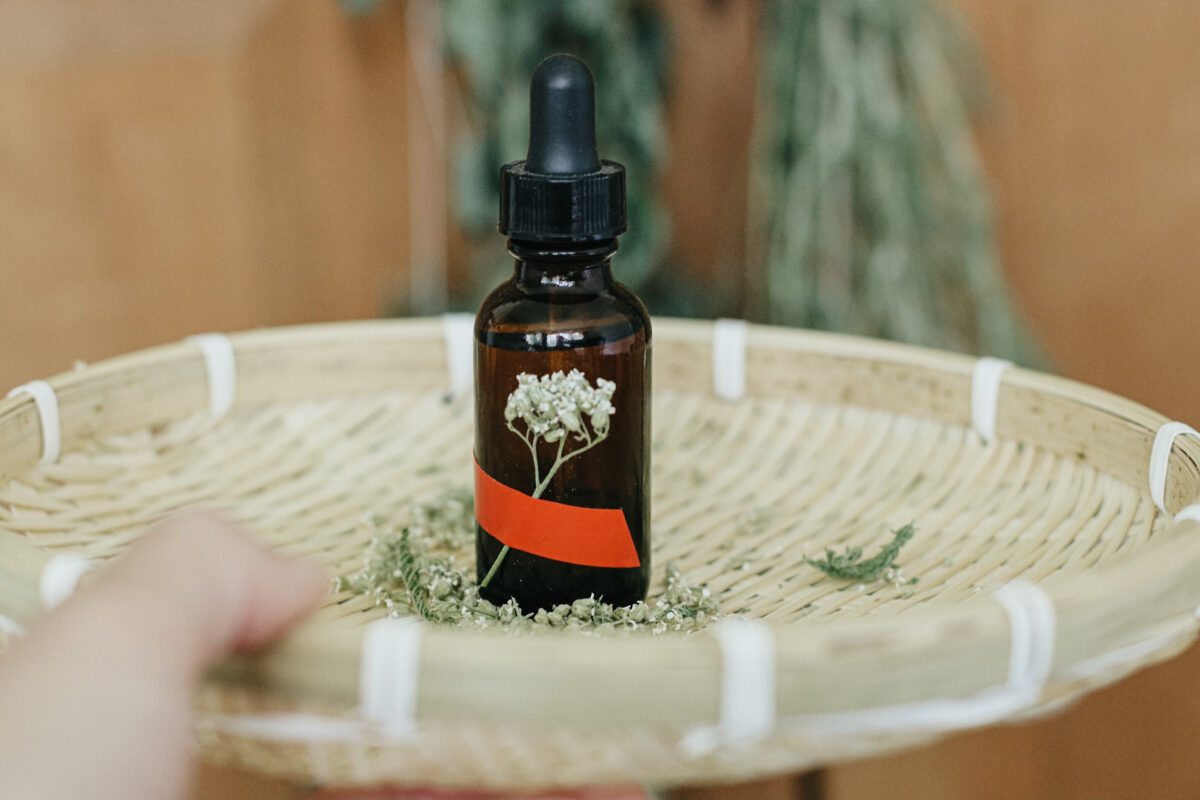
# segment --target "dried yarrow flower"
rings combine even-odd
[[[619,608],[593,596],[526,615],[513,599],[499,607],[480,597],[468,569],[457,567],[456,556],[461,556],[475,535],[473,513],[469,493],[453,490],[432,503],[411,508],[405,525],[395,526],[375,517],[364,520],[373,532],[362,568],[355,575],[339,579],[337,589],[369,597],[379,606],[386,607],[392,616],[417,615],[436,623],[464,627],[500,629],[511,632],[544,628],[568,629],[590,635],[610,632],[643,630],[652,633],[697,631],[721,615],[718,603],[706,588],[689,584],[672,564],[666,567],[666,591],[653,605],[641,602]]]
[[[535,487],[531,496],[536,499],[541,496],[561,466],[603,441],[609,433],[610,418],[616,411],[611,401],[616,389],[616,383],[599,377],[594,388],[580,370],[572,369],[568,374],[561,371],[539,377],[529,373],[520,373],[517,377],[518,386],[508,397],[504,413],[508,429],[524,440],[531,453]],[[555,461],[543,476],[540,467],[538,447],[541,442],[558,443]],[[511,548],[505,544],[480,583],[480,587],[487,587]],[[567,447],[568,442],[580,444],[572,448]]]

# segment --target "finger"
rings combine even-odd
[[[312,608],[328,587],[327,571],[311,563],[282,557],[253,542],[232,523],[211,515],[189,515],[168,519],[155,527],[94,584],[96,592],[120,597],[128,610],[151,628],[175,642],[193,672],[230,650],[256,647],[272,639]]]
[[[230,649],[262,644],[308,610],[321,595],[326,582],[319,567],[278,557],[251,541],[228,522],[209,516],[188,516],[165,521],[52,614],[37,622],[0,662],[0,779],[6,797],[166,798],[180,796],[187,772],[192,689],[200,668]]]

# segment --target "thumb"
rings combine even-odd
[[[253,542],[231,523],[213,515],[195,514],[171,518],[155,526],[96,582],[94,589],[121,597],[123,605],[179,648],[178,653],[193,673],[229,651],[256,647],[274,638],[314,607],[328,585],[328,574],[316,564],[284,558]]]

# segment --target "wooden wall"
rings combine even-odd
[[[443,189],[438,161],[443,151],[428,120],[409,121],[414,76],[407,44],[413,4],[385,3],[369,18],[352,18],[333,0],[107,0],[104,4],[61,0],[1,0],[0,5],[0,397],[13,385],[68,369],[75,360],[95,360],[201,332],[377,316],[392,294],[407,290],[410,259],[439,258],[439,247],[424,232],[410,237],[410,225],[437,228]],[[301,795],[299,788],[206,766],[199,771],[192,796],[199,798],[281,798]],[[424,204],[415,208],[408,199],[419,192]],[[427,163],[408,164],[415,153]]]
[[[102,5],[62,0],[5,0],[0,5],[0,351],[0,385],[7,386],[68,368],[75,359],[91,360],[201,332],[376,315],[403,274],[408,252],[404,7],[389,2],[371,19],[354,20],[330,0],[287,2],[283,0],[112,0]]]
[[[406,265],[444,260],[445,243],[426,231],[437,224],[445,119],[414,118],[418,71],[413,5],[384,1],[370,18],[351,18],[332,0],[112,0],[102,5],[60,0],[3,0],[0,4],[0,388],[67,368],[76,359],[91,360],[202,331],[372,316],[412,281]],[[1200,319],[1200,269],[1200,5],[1189,0],[948,0],[975,30],[993,74],[996,103],[978,131],[987,167],[995,183],[1002,254],[1014,290],[1062,373],[1121,392],[1183,420],[1200,421]],[[1192,743],[1200,739],[1200,651],[1196,650],[1097,695],[1049,722],[962,735],[930,748],[829,770],[822,784],[829,797],[1184,797],[1200,795],[1200,764]],[[753,76],[757,5],[749,0],[663,3],[677,37],[671,127],[675,155],[662,186],[675,215],[676,257],[709,277],[738,266],[746,243],[738,221]],[[287,788],[207,770],[196,797],[283,797]],[[738,788],[740,797],[793,797],[817,784],[784,779]],[[697,201],[724,186],[723,207]]]

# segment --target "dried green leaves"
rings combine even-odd
[[[805,557],[806,562],[831,577],[862,582],[870,582],[885,576],[886,572],[894,567],[901,548],[910,540],[915,532],[914,524],[910,523],[895,531],[891,542],[883,546],[879,553],[870,559],[862,560],[862,547],[849,547],[841,556],[831,548],[826,548],[825,558],[816,560]]]
[[[653,633],[696,631],[722,615],[717,600],[703,585],[692,585],[669,563],[666,572],[666,590],[653,604],[641,602],[623,608],[603,602],[603,598],[588,598],[527,614],[513,601],[499,607],[481,598],[471,574],[473,565],[457,566],[456,558],[468,551],[475,535],[471,494],[464,489],[445,493],[434,502],[413,507],[403,527],[390,527],[375,519],[366,521],[375,530],[361,570],[351,577],[338,579],[338,589],[369,597],[395,615],[418,615],[437,624],[484,628],[498,625],[513,631],[541,628],[564,628],[597,633],[621,630],[647,630]],[[866,583],[883,578],[901,581],[896,563],[902,547],[915,535],[913,523],[894,531],[893,539],[871,558],[863,559],[862,547],[850,547],[840,554],[828,547],[822,559],[805,558],[805,562],[833,578]]]
[[[465,490],[448,492],[434,502],[413,507],[406,525],[396,529],[375,518],[367,521],[374,531],[361,571],[350,577],[339,579],[337,589],[371,597],[377,606],[385,606],[392,615],[417,615],[432,622],[454,626],[485,628],[499,625],[510,632],[538,628],[565,628],[593,634],[620,631],[644,630],[655,633],[696,631],[721,615],[718,602],[705,587],[689,584],[677,569],[667,565],[665,592],[652,604],[641,602],[625,607],[615,606],[593,597],[527,614],[513,601],[497,606],[480,597],[471,575],[473,565],[458,567],[456,561],[475,539],[471,494]]]

